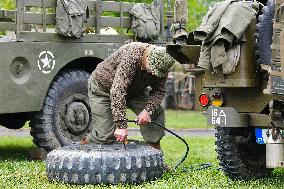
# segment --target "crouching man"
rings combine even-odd
[[[81,143],[84,144],[93,143],[112,143],[116,141],[124,142],[128,135],[127,126],[126,107],[130,108],[136,114],[141,133],[146,142],[151,146],[160,150],[160,140],[165,134],[164,130],[150,123],[151,119],[164,125],[165,119],[164,110],[160,105],[165,93],[165,84],[169,70],[175,61],[170,55],[166,53],[166,48],[144,43],[135,42],[124,45],[120,48],[109,57],[99,64],[96,69],[92,74],[89,80],[89,97],[91,108],[94,128]]]

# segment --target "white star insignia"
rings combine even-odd
[[[52,60],[48,58],[47,54],[46,54],[44,59],[41,59],[41,60],[43,64],[43,68],[47,67],[50,68],[50,63]]]

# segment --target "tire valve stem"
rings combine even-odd
[[[126,138],[123,142],[124,148],[125,151],[126,149],[126,144],[128,144],[128,140]]]

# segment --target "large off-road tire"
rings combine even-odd
[[[249,128],[233,128],[217,127],[216,139],[216,144],[219,162],[222,169],[225,173],[228,176],[232,179],[242,179],[247,180],[255,178],[260,178],[265,176],[272,171],[266,167],[266,146],[255,143],[255,138],[254,129],[250,130]],[[243,143],[240,143],[238,138],[244,138]],[[251,136],[249,139],[249,135]]]
[[[70,145],[82,140],[92,129],[91,118],[91,110],[89,105],[87,87],[90,74],[84,71],[80,71],[69,71],[60,73],[53,81],[48,91],[41,111],[35,115],[31,122],[31,134],[34,138],[34,142],[37,146],[45,149],[49,151],[61,146]]]
[[[273,27],[274,9],[275,5],[274,0],[268,0],[266,4],[267,5],[263,7],[261,11],[262,13],[258,18],[257,28],[257,32],[255,33],[256,39],[256,47],[257,63],[260,64],[270,64],[272,55],[271,48],[273,31]]]
[[[130,183],[138,183],[155,179],[161,177],[164,171],[162,152],[149,146],[135,143],[130,143],[126,145],[126,150],[124,149],[123,144],[110,144],[100,145],[96,144],[88,145],[83,145],[67,146],[59,148],[47,154],[46,167],[48,178],[51,180],[75,184],[107,184]]]

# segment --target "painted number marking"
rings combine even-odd
[[[88,56],[93,56],[94,55],[94,51],[92,50],[85,50],[85,55]]]
[[[227,121],[226,120],[227,117],[224,111],[225,110],[213,109],[212,108],[211,114],[212,118],[211,116],[211,124],[214,125],[218,125],[223,124],[221,125],[226,125]]]

